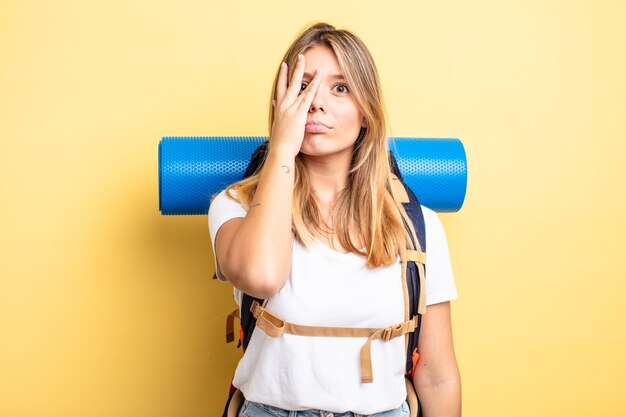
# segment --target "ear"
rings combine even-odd
[[[361,125],[361,127],[365,128],[367,127],[366,124],[365,117],[363,117]]]

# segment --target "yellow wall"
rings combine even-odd
[[[360,1],[287,2],[274,5],[252,1],[3,1],[0,11],[0,417],[215,416],[221,410],[240,351],[224,343],[224,318],[234,306],[230,286],[211,280],[213,268],[205,216],[167,217],[158,214],[157,143],[163,135],[228,135],[265,134],[267,101],[273,72],[290,40],[305,24],[319,19],[354,30],[368,44],[379,66],[394,135],[460,137],[468,154],[470,174],[467,199],[461,212],[444,216],[460,297],[453,305],[455,341],[462,374],[465,416],[626,416],[626,328],[624,242],[626,238],[626,47],[626,7],[623,1],[405,1],[367,4]]]

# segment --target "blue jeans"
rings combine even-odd
[[[326,411],[313,409],[298,411],[291,411],[259,403],[245,400],[238,414],[238,417],[409,417],[409,409],[406,401],[398,408],[374,414],[367,415],[363,415],[351,412],[347,412],[338,414]]]

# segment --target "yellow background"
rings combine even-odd
[[[224,317],[235,306],[230,285],[212,281],[213,266],[206,216],[161,216],[158,211],[157,144],[164,135],[265,135],[267,107],[273,73],[292,38],[307,24],[320,19],[355,31],[369,47],[379,67],[394,136],[460,137],[467,150],[470,171],[466,202],[460,213],[443,215],[460,297],[453,305],[455,344],[462,375],[464,416],[626,416],[626,302],[625,240],[626,236],[626,53],[626,7],[623,1],[399,1],[366,3],[359,1],[276,2],[234,1],[1,1],[0,12],[0,417],[213,416],[220,414],[240,351],[224,342]]]

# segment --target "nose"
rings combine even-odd
[[[321,94],[320,93],[319,89],[318,89],[311,103],[309,111],[311,113],[318,111],[324,112],[325,110],[325,106],[323,103],[323,99]]]

